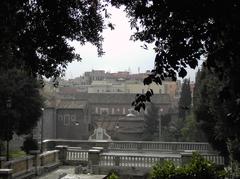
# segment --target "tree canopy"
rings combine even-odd
[[[190,85],[190,78],[189,80],[185,79],[184,80],[182,85],[181,96],[180,94],[179,104],[179,108],[178,113],[179,111],[179,117],[183,119],[184,121],[186,117],[186,112],[187,114],[191,113],[189,112],[191,108],[192,101]]]
[[[39,89],[39,85],[38,81],[34,78],[27,76],[25,72],[15,69],[9,71],[6,73],[0,73],[0,82],[1,86],[0,91],[0,121],[1,125],[0,132],[0,139],[5,140],[11,140],[13,133],[14,132],[20,135],[23,134],[27,134],[31,132],[32,128],[36,126],[37,122],[42,114],[43,100],[40,94]]]
[[[96,46],[99,55],[103,55],[102,44],[103,38],[101,34],[104,27],[104,23],[103,16],[104,6],[96,1],[83,0],[79,1],[71,0],[20,0],[2,0],[0,3],[0,54],[0,66],[3,68],[10,68],[14,66],[23,69],[33,76],[57,77],[63,74],[66,68],[67,64],[75,59],[80,60],[79,54],[75,54],[75,48],[69,45],[68,40],[72,41],[77,40],[81,44],[89,42]],[[108,17],[107,12],[104,17]]]
[[[232,117],[231,113],[232,109],[233,111],[231,103],[234,104],[235,102],[232,98],[227,101],[222,101],[219,95],[221,93],[221,89],[225,86],[224,81],[220,81],[217,76],[211,73],[204,67],[203,70],[198,72],[196,84],[198,88],[195,88],[194,97],[194,111],[196,115],[196,118],[202,130],[206,135],[205,135],[214,148],[221,152],[222,155],[229,159],[229,156],[233,155],[233,159],[240,161],[239,154],[240,154],[239,141],[240,138],[239,127],[240,124],[238,120]]]
[[[240,2],[235,0],[228,1],[226,0],[221,1],[215,0],[210,1],[202,0],[186,0],[182,1],[166,0],[142,0],[132,1],[122,0],[120,2],[126,5],[126,11],[130,18],[131,25],[136,31],[132,37],[133,40],[139,40],[148,43],[155,43],[156,58],[155,59],[155,67],[144,81],[145,85],[153,82],[160,84],[167,76],[176,81],[177,76],[184,77],[187,75],[186,67],[195,68],[198,64],[198,60],[205,59],[204,65],[206,66],[222,80],[226,81],[226,88],[224,88],[223,98],[227,99],[230,95],[236,99],[240,97],[240,88],[238,84],[240,79],[233,78],[239,75],[240,64],[239,57],[240,53],[238,49],[240,45],[239,41],[240,23]],[[149,96],[153,95],[150,91],[144,95],[139,95],[133,104],[138,111],[143,106],[143,102],[149,101]],[[239,117],[238,111],[234,117]],[[229,92],[230,87],[233,93]],[[238,109],[240,104],[236,104]],[[112,0],[115,4],[117,2]]]

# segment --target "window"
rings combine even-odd
[[[67,126],[70,124],[70,115],[69,114],[65,114],[64,117],[64,125]]]
[[[58,120],[61,121],[63,120],[63,116],[61,115],[62,114],[58,115]]]
[[[126,114],[126,110],[124,106],[123,108],[123,114],[125,115]]]
[[[71,115],[71,121],[72,123],[76,122],[76,114],[72,114],[74,115]]]
[[[109,109],[107,108],[100,108],[100,114],[105,114],[105,115],[109,114]]]

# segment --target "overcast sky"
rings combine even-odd
[[[131,73],[146,72],[146,70],[151,70],[153,67],[155,55],[153,48],[153,46],[146,50],[141,47],[144,43],[130,41],[130,37],[133,32],[130,28],[127,17],[123,11],[119,9],[111,9],[111,15],[112,13],[111,22],[116,25],[114,30],[106,29],[103,34],[104,38],[103,48],[106,53],[102,57],[98,57],[96,48],[90,44],[88,44],[81,46],[76,42],[72,42],[75,48],[77,53],[79,53],[82,58],[82,62],[74,62],[68,65],[65,78],[68,79],[77,77],[81,75],[86,71],[97,70],[104,70],[109,72],[126,71],[130,71]],[[191,80],[194,80],[195,71],[191,70],[190,75]]]

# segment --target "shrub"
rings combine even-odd
[[[114,173],[113,173],[107,178],[110,179],[119,179],[119,177]]]
[[[38,145],[37,140],[33,139],[32,136],[27,136],[29,137],[26,137],[24,142],[23,143],[22,150],[26,152],[28,155],[30,151],[33,150],[38,150]]]
[[[176,167],[173,163],[172,161],[164,161],[163,164],[157,163],[159,164],[154,165],[151,172],[151,179],[217,179],[224,178],[226,174],[224,170],[221,170],[217,168],[215,164],[209,161],[204,159],[200,154],[194,153],[192,157],[192,159],[189,164],[186,165],[181,167]]]

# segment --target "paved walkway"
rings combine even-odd
[[[74,174],[74,167],[68,166],[62,166],[57,169],[49,173],[46,173],[48,174],[35,178],[38,179],[61,179],[59,178],[64,179],[101,179],[106,175],[97,175],[77,174],[79,175]]]

